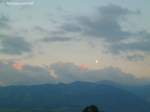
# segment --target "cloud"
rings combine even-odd
[[[0,61],[0,85],[6,85],[4,86],[11,85],[29,85],[40,84],[55,83],[55,82],[54,78],[50,76],[48,70],[42,67],[36,66],[27,65],[25,64],[22,69],[17,69],[12,65],[16,63],[15,61]]]
[[[75,23],[71,22],[72,23],[66,23],[61,26],[62,29],[67,32],[72,32],[76,33],[77,32],[81,32],[82,30],[82,28],[78,25],[77,24],[79,23]]]
[[[1,44],[0,52],[6,54],[16,55],[20,55],[24,53],[30,52],[32,49],[32,47],[30,43],[26,41],[23,37],[17,37],[13,36],[15,37],[12,36],[0,35],[1,36],[0,40]]]
[[[134,33],[128,30],[125,30],[124,26],[120,24],[123,22],[126,23],[127,21],[126,17],[127,18],[130,15],[138,15],[142,14],[138,11],[133,11],[126,8],[124,8],[120,6],[112,4],[104,6],[98,7],[95,15],[95,13],[90,16],[91,15],[78,16],[62,25],[62,27],[60,27],[64,29],[64,31],[74,33],[78,33],[82,34],[82,37],[89,37],[86,39],[92,38],[92,39],[97,41],[98,38],[100,42],[101,41],[104,41],[106,44],[105,49],[110,53],[117,54],[129,52],[138,52],[136,51],[145,52],[143,53],[147,52],[150,53],[150,33],[146,31],[140,30],[142,31],[135,31]],[[133,42],[129,40],[134,40],[134,42]]]
[[[47,37],[43,39],[41,39],[45,42],[65,42],[73,40],[73,38],[65,37],[53,36],[55,37]]]
[[[72,63],[54,63],[56,64],[52,64],[51,67],[57,75],[61,81],[67,83],[65,82],[82,81],[90,81],[94,82],[96,81],[107,80],[112,81],[123,84],[138,84],[142,82],[141,80],[136,78],[134,75],[122,72],[119,68],[108,67],[103,69],[94,70],[90,69],[82,69],[78,66]]]
[[[30,52],[32,49],[32,47],[30,43],[26,41],[23,37],[20,37],[16,35],[13,36],[9,34],[9,30],[12,30],[13,31],[11,26],[10,24],[10,20],[7,16],[1,15],[0,18],[0,29],[4,29],[6,30],[4,34],[3,30],[1,33],[0,31],[0,53],[15,55],[20,55],[24,53]],[[7,31],[7,36],[6,34]]]
[[[139,55],[135,54],[136,55],[131,55],[127,56],[127,59],[130,61],[144,61],[144,56],[143,55]]]
[[[40,26],[35,26],[33,29],[33,31],[35,31],[41,34],[41,33],[48,34],[50,33],[50,31]]]
[[[9,28],[9,22],[10,22],[9,18],[3,15],[1,15],[0,18],[0,29],[5,28]]]
[[[66,42],[78,40],[72,36],[67,35],[67,33],[66,33],[58,27],[58,28],[55,29],[55,28],[52,30],[47,29],[41,26],[35,26],[33,29],[34,32],[35,30],[37,34],[38,32],[40,36],[41,36],[39,40],[39,42],[44,42],[48,43],[49,41],[50,43],[54,42],[52,43],[57,42]]]
[[[115,42],[126,38],[131,35],[132,35],[132,33],[127,31],[124,31],[120,24],[122,18],[123,18],[129,14],[133,13],[133,12],[125,8],[119,7],[121,6],[113,5],[112,4],[107,6],[103,6],[99,8],[98,7],[97,14],[95,16],[91,17],[85,16],[81,16],[76,19],[76,20],[78,24],[75,24],[67,23],[61,28],[64,28],[64,30],[75,32],[78,31],[82,31],[82,33],[89,36],[103,39],[110,42],[115,41]]]
[[[150,34],[148,32],[144,31],[143,32],[139,32],[138,35],[135,36],[138,38],[134,38],[137,40],[135,42],[117,43],[113,44],[113,42],[110,46],[110,51],[113,53],[129,52],[132,51],[132,52],[134,51],[139,52],[137,51],[143,52],[150,53]]]
[[[36,66],[24,64],[20,62],[22,66],[23,64],[22,69],[18,69],[12,65],[16,64],[14,63],[19,63],[19,62],[11,61],[0,61],[0,85],[6,85],[4,86],[11,85],[34,85],[41,84],[56,83],[61,82],[66,83],[70,83],[76,81],[86,81],[93,82],[106,80],[115,82],[117,83],[130,85],[131,84],[142,84],[149,83],[150,81],[150,80],[143,80],[137,79],[134,75],[125,73],[121,71],[121,70],[117,68],[109,67],[102,69],[92,70],[94,69],[81,69],[81,67],[72,63],[61,63],[63,62],[54,63],[48,66]]]

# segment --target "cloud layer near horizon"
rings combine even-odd
[[[47,67],[48,66],[38,67],[40,66],[23,65],[23,68],[21,69],[17,69],[12,66],[15,62],[2,62],[1,60],[0,65],[0,84],[3,85],[7,86],[8,85],[27,85],[44,84],[59,83],[57,82],[70,83],[76,81],[86,81],[93,82],[105,80],[111,81],[122,84],[135,84],[148,83],[136,78],[134,75],[125,73],[120,70],[121,69],[110,67],[102,69],[94,70],[88,69],[84,69],[72,63],[63,63],[61,62],[55,63]]]
[[[23,66],[22,69],[18,69],[13,66],[16,62],[10,61],[6,62],[8,61],[2,62],[1,60],[0,65],[0,80],[1,84],[6,85],[28,85],[41,84],[50,83],[48,82],[54,83],[53,80],[52,76],[51,78],[47,70],[41,67],[28,65],[21,65]]]

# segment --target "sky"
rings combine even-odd
[[[0,85],[27,84],[37,84],[63,82],[71,82],[79,80],[84,81],[111,80],[116,82],[129,83],[133,82],[135,83],[143,81],[144,82],[150,81],[150,26],[149,22],[150,18],[149,9],[150,0],[0,0]]]

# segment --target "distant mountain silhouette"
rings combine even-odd
[[[41,85],[31,86],[16,86],[4,87],[0,87],[0,108],[44,108],[44,109],[48,108],[55,109],[55,108],[59,109],[63,109],[63,111],[68,112],[75,112],[80,111],[84,107],[88,105],[95,104],[95,105],[103,107],[104,111],[107,112],[150,112],[150,103],[141,98],[124,89],[120,88],[120,85],[116,86],[111,83],[106,81],[104,82],[93,83],[85,82],[76,82],[69,84],[62,84],[64,83],[56,84]]]
[[[138,86],[130,87],[129,90],[131,92],[144,99],[148,101],[149,103],[150,101],[150,85],[141,85],[143,86]]]

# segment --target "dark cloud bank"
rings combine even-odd
[[[146,53],[150,53],[150,33],[144,30],[142,30],[138,32],[133,32],[126,30],[124,30],[123,25],[122,27],[121,22],[123,22],[127,21],[126,17],[132,15],[138,15],[140,14],[139,11],[132,11],[126,8],[121,7],[116,5],[111,4],[109,5],[100,7],[97,9],[97,13],[92,17],[87,15],[88,16],[80,16],[76,18],[70,22],[66,22],[63,26],[62,24],[62,29],[67,32],[77,33],[77,32],[85,36],[86,37],[96,39],[94,38],[98,38],[108,44],[107,49],[108,52],[109,50],[109,53],[117,54],[131,52],[137,52],[137,51]],[[136,40],[133,42],[123,42],[128,40],[131,39]]]
[[[9,26],[9,20],[10,22],[9,18],[5,17],[7,16],[2,15],[1,17],[0,15],[0,29],[4,28],[8,28]]]
[[[1,31],[0,33],[0,53],[11,55],[21,55],[25,53],[31,52],[32,50],[32,45],[23,37],[22,37],[15,35],[9,35],[9,32],[7,35],[2,33]],[[0,30],[3,30],[1,29],[9,31],[11,27],[10,22],[11,22],[9,18],[5,16],[0,16]]]
[[[1,41],[1,47],[0,52],[4,53],[4,54],[19,55],[20,55],[27,52],[31,52],[32,47],[31,44],[30,44],[22,37],[14,37],[6,36],[2,36]]]

